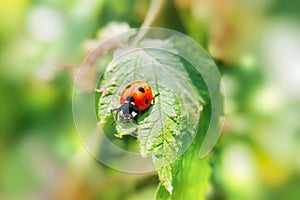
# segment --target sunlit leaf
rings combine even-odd
[[[172,164],[172,173],[174,177],[173,182],[174,189],[171,195],[162,184],[158,188],[156,195],[156,199],[160,200],[173,199],[192,199],[198,200],[205,199],[205,192],[208,187],[210,180],[211,169],[208,162],[207,158],[203,159],[199,159],[198,155],[201,144],[206,131],[209,125],[210,110],[205,108],[202,114],[201,121],[198,131],[197,135],[194,140],[192,144],[186,152],[177,161]]]
[[[200,115],[200,111],[202,107],[200,103],[202,99],[196,89],[193,82],[190,77],[187,63],[178,55],[165,50],[158,49],[161,45],[170,47],[171,52],[177,52],[173,47],[172,40],[153,40],[147,39],[140,43],[140,48],[134,50],[127,48],[121,49],[115,53],[114,59],[107,68],[101,83],[101,90],[102,94],[99,100],[98,115],[101,124],[105,123],[112,115],[111,110],[119,107],[119,100],[122,89],[130,82],[134,80],[144,80],[149,84],[155,94],[159,94],[149,109],[139,116],[137,122],[128,123],[124,123],[120,117],[117,121],[117,136],[121,137],[129,134],[137,136],[142,156],[152,156],[157,169],[161,182],[171,194],[173,189],[172,182],[173,178],[172,171],[172,163],[178,159],[185,151],[191,143],[196,134]],[[156,44],[158,48],[142,48],[149,43]]]

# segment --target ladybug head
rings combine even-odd
[[[130,114],[124,114],[122,115],[124,122],[129,123],[132,119],[132,115]]]
[[[121,112],[121,115],[125,123],[128,123],[132,121],[133,116],[136,117],[137,117],[140,112],[140,111],[133,103],[130,102],[122,104],[120,108],[119,109],[119,110],[116,115],[116,121],[117,119],[118,112]]]

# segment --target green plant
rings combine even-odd
[[[115,131],[119,136],[132,134],[137,135],[140,152],[142,156],[147,156],[151,155],[156,166],[161,183],[157,193],[157,199],[163,199],[171,194],[173,198],[182,198],[183,196],[190,195],[194,198],[203,198],[204,192],[209,182],[210,170],[207,159],[199,159],[198,154],[209,124],[210,114],[210,100],[205,82],[194,67],[186,60],[175,53],[185,46],[177,37],[172,37],[163,40],[157,39],[143,39],[136,46],[137,49],[132,50],[132,46],[124,47],[115,51],[112,62],[108,65],[100,81],[99,86],[101,88],[98,103],[98,118],[104,130],[111,122],[113,117],[111,110],[119,106],[118,101],[120,94],[120,89],[124,88],[129,81],[134,80],[144,80],[149,83],[155,93],[160,93],[153,105],[143,114],[139,116],[136,124],[130,124],[117,121]],[[206,56],[199,58],[203,63],[207,63],[210,58]],[[151,44],[152,48],[147,48],[148,44]],[[206,108],[201,112],[203,107]],[[164,49],[160,49],[163,45]]]

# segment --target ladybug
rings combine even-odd
[[[139,114],[150,106],[152,101],[157,95],[154,95],[150,86],[145,82],[141,80],[136,80],[131,82],[130,82],[123,90],[120,97],[120,102],[121,106],[114,110],[117,110],[116,115],[116,122],[120,111],[124,122],[131,122],[132,118],[136,119]]]

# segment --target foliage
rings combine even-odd
[[[197,134],[194,141],[188,150],[172,164],[172,197],[159,181],[156,173],[136,174],[122,173],[108,168],[92,159],[86,151],[78,138],[72,115],[72,93],[74,77],[80,64],[91,48],[106,37],[97,38],[98,32],[112,23],[117,25],[105,34],[109,36],[128,27],[141,27],[145,20],[152,1],[128,0],[71,0],[61,1],[41,0],[37,1],[23,0],[0,0],[0,7],[0,174],[0,199],[153,199],[157,190],[157,199],[201,199],[203,193],[209,199],[299,199],[299,141],[299,66],[299,1],[292,0],[284,1],[231,1],[187,0],[166,1],[148,25],[174,29],[193,38],[205,48],[218,64],[226,89],[226,109],[228,117],[221,137],[213,152],[203,160],[198,159],[197,154],[202,141],[207,119],[209,115],[209,94],[205,93],[206,88],[196,82],[191,84],[205,103],[201,116]],[[138,151],[137,143],[134,137],[126,136],[121,140],[111,135],[111,139],[122,147]],[[174,90],[167,85],[160,88],[167,92]],[[100,151],[106,154],[105,147],[100,147]],[[112,129],[116,128],[110,124],[108,129]],[[113,121],[110,113],[107,118]]]
[[[117,122],[118,137],[128,134],[136,134],[138,139],[140,151],[143,156],[152,155],[155,164],[162,184],[171,194],[173,190],[172,182],[173,178],[172,169],[172,164],[177,158],[181,156],[191,143],[197,131],[199,117],[199,113],[201,106],[200,102],[201,98],[198,92],[195,88],[204,88],[205,84],[199,80],[199,77],[189,75],[190,71],[194,71],[188,63],[183,61],[178,55],[165,51],[153,48],[146,48],[145,44],[150,43],[155,46],[163,46],[168,49],[176,52],[175,46],[176,38],[172,38],[165,40],[160,40],[146,39],[140,42],[139,49],[127,53],[125,48],[118,50],[114,57],[118,60],[113,60],[111,65],[107,67],[106,71],[101,82],[100,87],[105,89],[99,100],[99,107],[98,116],[101,125],[105,123],[111,115],[111,110],[119,106],[118,101],[120,94],[119,90],[125,87],[128,82],[138,79],[145,80],[150,84],[155,93],[159,94],[150,108],[138,118],[136,127],[134,124],[123,123],[121,117]],[[200,150],[200,145],[198,149],[194,149],[195,152]],[[200,171],[205,170],[204,166]],[[185,167],[189,169],[190,165]],[[204,60],[209,58],[203,57]]]

